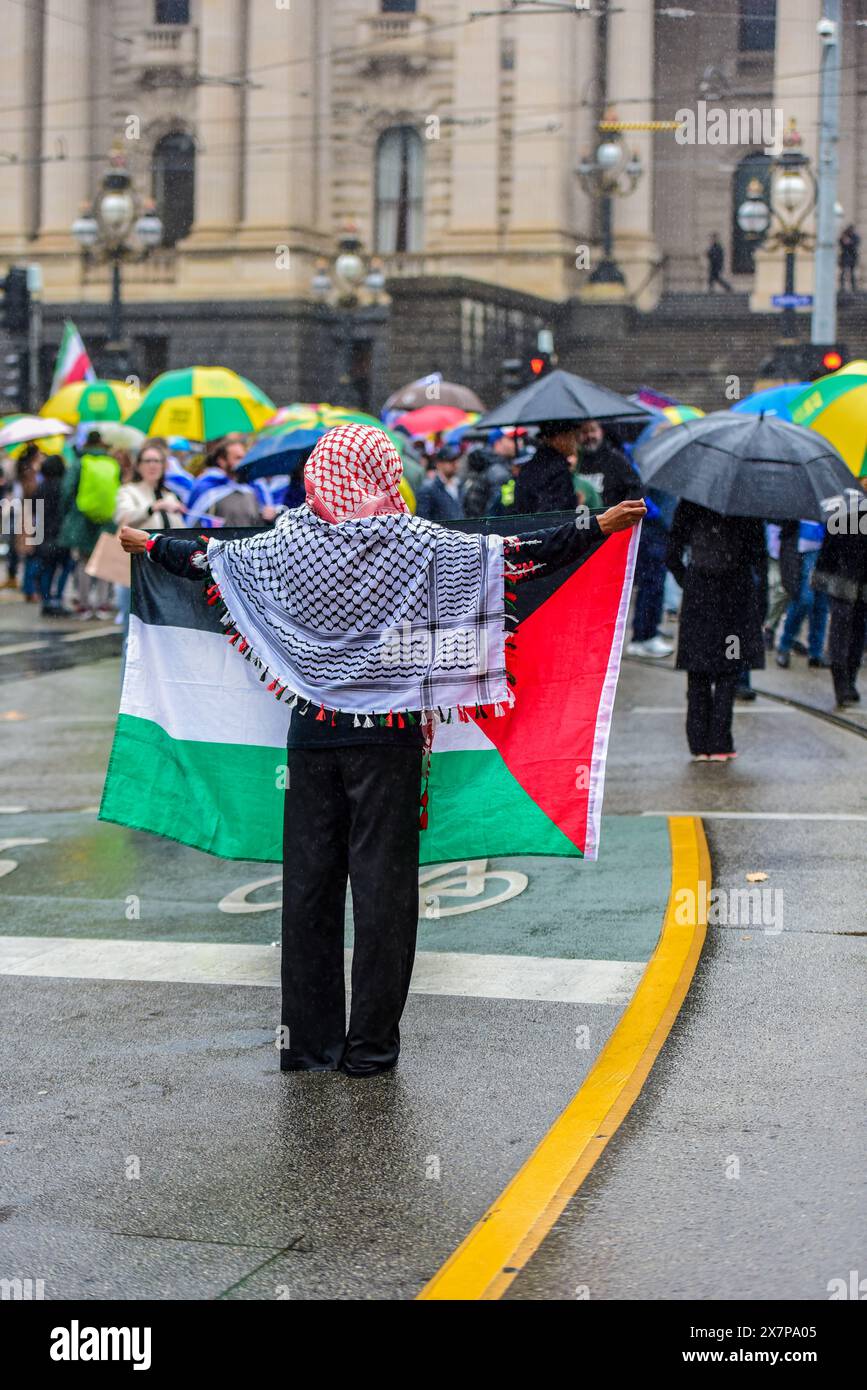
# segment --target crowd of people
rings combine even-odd
[[[157,437],[146,439],[136,453],[107,445],[98,428],[91,428],[68,456],[42,453],[35,444],[27,446],[16,458],[5,456],[0,473],[0,498],[4,499],[6,576],[0,587],[19,591],[25,603],[41,603],[41,613],[46,618],[110,619],[123,623],[128,609],[128,586],[116,581],[119,553],[101,537],[112,537],[123,524],[156,531],[173,527],[249,526],[272,522],[291,487],[289,480],[276,480],[277,486],[239,481],[235,474],[248,449],[244,436],[232,435],[208,443],[200,453],[201,469],[191,472],[193,449],[170,449],[168,441]],[[24,524],[12,524],[17,511]]]
[[[644,496],[647,508],[636,564],[634,606],[627,655],[653,661],[672,656],[687,676],[687,740],[694,759],[721,761],[733,759],[732,716],[734,701],[755,699],[749,672],[763,667],[770,651],[781,669],[790,668],[793,654],[806,658],[807,669],[830,669],[838,707],[855,705],[860,699],[856,684],[867,628],[867,495],[859,503],[864,526],[840,535],[813,521],[764,522],[725,517],[643,486],[628,443],[618,439],[596,421],[551,420],[531,429],[496,429],[479,436],[468,430],[458,442],[429,441],[413,462],[416,513],[436,522],[605,508]],[[44,617],[127,619],[130,591],[116,570],[127,558],[112,553],[114,534],[123,524],[152,532],[176,527],[261,526],[305,499],[300,467],[289,475],[246,483],[237,478],[249,444],[243,435],[230,435],[204,445],[196,461],[161,438],[146,439],[136,454],[109,447],[95,428],[80,441],[69,460],[58,454],[43,456],[34,444],[3,464],[3,497],[38,505],[39,526],[8,534],[6,589],[18,589],[26,602],[41,603]]]
[[[483,515],[521,515],[604,507],[643,496],[647,507],[636,564],[631,634],[627,655],[655,661],[675,655],[676,666],[687,673],[687,742],[694,759],[724,762],[737,756],[732,737],[734,701],[755,699],[749,672],[763,668],[770,652],[780,668],[790,668],[793,654],[806,658],[807,670],[830,670],[837,706],[843,708],[860,702],[856,678],[862,659],[867,613],[867,534],[837,535],[816,521],[765,522],[725,517],[642,485],[629,443],[617,439],[597,421],[545,421],[530,436],[526,430],[492,430],[481,444],[467,439],[433,452],[429,475],[418,493],[418,513],[440,522]],[[864,529],[867,533],[867,496],[863,498]]]

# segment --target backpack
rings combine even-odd
[[[76,507],[90,521],[97,524],[107,523],[113,519],[117,494],[120,482],[120,467],[117,460],[106,454],[84,454],[81,459],[81,469],[75,501]]]

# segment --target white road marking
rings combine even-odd
[[[23,806],[0,806],[0,814],[20,814],[25,812],[27,808]]]
[[[735,714],[797,714],[805,712],[796,708],[784,705],[780,706],[775,705],[747,704],[741,705],[735,704]],[[677,715],[685,716],[687,705],[666,707],[662,706],[634,706],[629,708],[629,713]]]
[[[0,938],[0,974],[39,977],[266,986],[279,986],[280,952],[273,946],[6,936]],[[645,963],[457,953],[418,952],[410,990],[424,994],[612,1005],[627,1004],[645,968]],[[347,983],[352,953],[346,952]]]
[[[867,814],[849,813],[741,812],[734,812],[694,810],[688,811],[646,810],[639,813],[643,816],[659,816],[672,817],[692,816],[704,819],[808,821],[825,821],[856,822],[867,821]]]
[[[37,641],[0,647],[0,656],[4,656],[48,648],[51,644],[46,641]]]
[[[114,623],[106,625],[102,624],[98,628],[86,631],[63,634],[60,638],[61,641],[70,642],[85,640],[94,638],[103,637],[110,634],[115,627]]]

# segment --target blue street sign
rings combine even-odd
[[[773,306],[780,309],[793,308],[805,308],[812,307],[813,303],[813,296],[802,294],[784,294],[786,293],[773,296],[771,301]]]

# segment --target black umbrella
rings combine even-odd
[[[821,501],[852,485],[852,473],[832,445],[819,434],[776,417],[720,411],[665,429],[635,453],[643,482],[660,490],[695,502],[723,515],[779,520],[798,519],[825,520]]]
[[[555,370],[536,381],[488,413],[474,425],[478,430],[510,425],[528,425],[557,420],[576,422],[591,419],[602,421],[625,420],[640,420],[646,423],[652,413],[613,391],[564,370]]]

